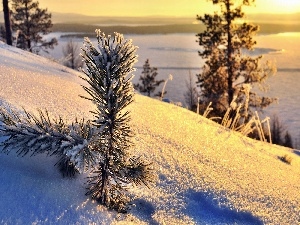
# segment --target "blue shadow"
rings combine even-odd
[[[155,212],[155,207],[149,202],[143,199],[135,199],[135,200],[131,202],[132,207],[130,208],[130,212],[136,216],[138,218],[143,221],[145,221],[150,225],[160,225],[155,221],[154,221],[152,217]]]
[[[215,223],[220,224],[240,224],[247,225],[245,224],[258,225],[263,225],[263,222],[258,218],[254,216],[249,212],[238,211],[224,206],[220,206],[213,196],[207,194],[202,192],[197,192],[191,189],[186,195],[188,203],[186,209],[186,214],[193,218],[196,221],[200,223],[208,218]],[[222,200],[226,203],[227,200]],[[222,204],[225,205],[227,204]]]

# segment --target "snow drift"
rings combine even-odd
[[[86,175],[81,175],[76,179],[64,179],[54,166],[56,159],[41,156],[17,158],[14,154],[0,154],[0,224],[296,224],[300,223],[300,158],[289,149],[252,140],[232,131],[227,130],[213,122],[182,108],[136,94],[134,103],[130,107],[132,117],[131,126],[134,132],[135,149],[131,150],[152,161],[157,175],[156,183],[149,189],[132,187],[133,200],[129,214],[118,214],[96,204],[84,195]],[[31,112],[35,112],[37,108],[47,109],[53,117],[60,115],[70,121],[77,117],[92,118],[89,112],[94,107],[90,102],[79,97],[86,94],[81,86],[83,81],[77,76],[81,74],[49,60],[0,43],[0,104],[9,104],[18,110],[22,107]],[[293,158],[290,166],[278,159],[287,154]]]

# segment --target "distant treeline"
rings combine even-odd
[[[78,32],[90,34],[90,33],[94,33],[95,29],[101,29],[104,33],[110,34],[114,32],[118,32],[124,34],[159,34],[180,33],[196,33],[200,31],[204,30],[204,26],[197,24],[185,24],[163,25],[153,25],[131,26],[126,26],[122,25],[118,26],[84,25],[80,24],[54,24],[53,31],[58,32]],[[75,34],[80,37],[85,35],[83,34]]]
[[[114,32],[117,32],[125,34],[160,34],[183,33],[193,33],[195,34],[201,32],[206,28],[201,24],[185,24],[163,25],[154,25],[132,26],[107,26],[95,25],[73,24],[54,24],[52,31],[56,32],[74,32],[80,34],[68,34],[63,37],[72,37],[70,36],[83,37],[88,35],[94,34],[95,29],[100,29],[107,34],[110,34]],[[300,24],[274,24],[266,23],[264,24],[259,24],[260,28],[259,34],[270,34],[288,32],[300,32]]]
[[[185,24],[163,25],[150,25],[130,26],[126,26],[122,25],[118,26],[106,26],[96,25],[74,24],[67,24],[59,23],[53,25],[52,31],[56,32],[77,33],[75,34],[66,34],[61,37],[77,37],[82,38],[82,37],[94,35],[95,29],[100,29],[107,34],[111,34],[114,32],[118,32],[124,34],[161,34],[184,33],[191,33],[196,34],[203,31],[206,28],[201,24]],[[277,24],[263,23],[259,24],[260,28],[258,34],[272,34],[288,32],[300,32],[300,23],[294,24]],[[0,26],[3,25],[3,23],[0,23]]]
[[[291,32],[300,32],[300,23],[292,24],[279,24],[261,23],[263,24],[258,24],[260,28],[259,33],[260,34],[269,34]]]

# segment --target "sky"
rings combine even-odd
[[[76,13],[94,16],[134,16],[176,16],[180,17],[185,16],[192,16],[210,11],[214,11],[212,5],[211,1],[205,0],[150,0],[109,0],[111,1],[103,0],[91,0],[87,1],[75,0],[39,0],[40,6],[44,8],[48,8],[48,12]],[[245,7],[246,13],[291,13],[300,12],[300,0],[256,0],[255,7]]]

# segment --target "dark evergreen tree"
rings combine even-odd
[[[3,0],[3,8],[4,16],[5,30],[6,42],[8,45],[12,45],[12,35],[11,26],[10,13],[8,4],[8,0]]]
[[[293,143],[292,138],[290,134],[287,129],[280,120],[277,115],[273,115],[271,119],[270,127],[271,133],[271,139],[273,144],[275,144],[291,148],[293,148]]]
[[[50,40],[44,40],[42,35],[45,35],[51,32],[50,28],[53,26],[51,19],[51,14],[47,12],[47,9],[43,9],[39,8],[39,2],[34,2],[31,0],[12,0],[12,6],[11,10],[12,20],[12,30],[17,33],[16,42],[17,42],[16,46],[34,53],[38,53],[41,49],[45,51],[49,48],[52,49],[57,43],[56,37]]]
[[[141,81],[141,85],[140,83],[136,84],[134,84],[134,88],[140,92],[142,93],[146,93],[150,98],[151,95],[155,90],[164,80],[156,80],[156,76],[158,75],[156,67],[151,67],[149,61],[149,59],[147,59],[144,64],[142,74],[139,79]],[[163,93],[158,93],[157,96],[161,96],[162,94]],[[166,93],[165,91],[164,95]]]
[[[6,33],[5,29],[1,24],[0,29],[0,40],[4,42],[6,42]]]
[[[211,102],[215,112],[218,116],[222,116],[229,106],[234,99],[237,103],[244,102],[246,97],[243,89],[244,84],[258,85],[263,88],[263,81],[276,71],[268,62],[262,66],[260,63],[262,56],[252,57],[242,54],[242,50],[252,50],[256,42],[252,39],[258,30],[258,26],[246,23],[238,24],[236,21],[244,18],[244,13],[241,6],[249,6],[256,0],[212,0],[212,4],[217,4],[221,6],[221,11],[218,15],[217,11],[212,15],[206,14],[203,16],[196,16],[207,28],[201,33],[197,34],[199,45],[204,49],[199,51],[199,55],[205,60],[205,64],[202,73],[198,75],[198,81],[201,91],[201,103],[207,105]],[[267,106],[275,100],[267,97],[260,97],[255,93],[251,91],[249,94],[249,107],[253,107],[261,109]],[[248,112],[243,116],[248,117]],[[245,111],[250,112],[246,108]]]
[[[199,93],[198,93],[196,85],[191,73],[189,73],[189,77],[187,81],[186,82],[187,91],[186,92],[184,95],[186,103],[189,109],[193,111],[196,111],[198,102]]]
[[[63,47],[63,53],[65,58],[64,63],[64,65],[73,69],[77,69],[76,70],[83,66],[83,62],[82,59],[79,54],[80,53],[80,49],[78,45],[72,40],[69,40],[66,45],[66,46]]]
[[[286,128],[283,126],[277,115],[273,115],[271,119],[271,125],[270,127],[271,131],[271,135],[272,143],[275,144],[281,145],[285,142],[282,139],[283,132],[284,132]]]
[[[284,141],[283,146],[290,148],[293,148],[293,143],[292,138],[289,132],[287,130],[284,137]]]

